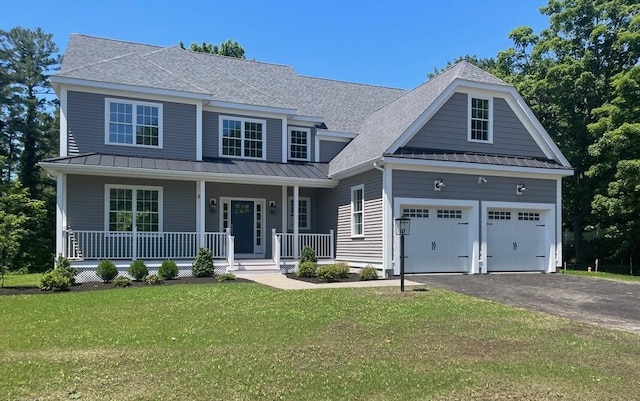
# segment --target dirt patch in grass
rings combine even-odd
[[[172,285],[205,284],[213,284],[226,285],[237,282],[251,282],[248,280],[239,278],[233,280],[218,282],[216,277],[184,277],[165,281],[159,286]],[[48,291],[41,291],[37,286],[19,286],[17,287],[6,287],[0,288],[0,295],[22,295],[45,294],[51,294],[54,292]],[[111,283],[92,282],[80,283],[69,288],[68,292],[81,292],[101,290],[115,289]],[[140,282],[132,281],[131,287],[143,287],[151,285],[144,282]]]

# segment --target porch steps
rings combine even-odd
[[[295,263],[291,262],[283,263],[282,261],[279,269],[272,259],[236,259],[233,274],[252,273],[282,273],[285,268],[291,272],[295,270]]]

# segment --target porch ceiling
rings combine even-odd
[[[339,182],[328,178],[328,163],[280,163],[217,158],[204,161],[174,160],[169,159],[89,153],[58,158],[47,159],[38,164],[50,173],[66,173],[96,175],[109,175],[180,180],[201,180],[215,182],[225,182],[246,183],[268,185],[294,185],[327,188],[335,187]]]

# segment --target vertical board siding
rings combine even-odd
[[[196,105],[167,102],[161,102],[139,98],[127,98],[119,96],[109,96],[80,92],[68,91],[68,110],[67,115],[68,129],[72,134],[79,153],[87,153],[92,152],[133,156],[194,160],[196,155]],[[105,143],[105,100],[107,98],[143,101],[153,103],[161,103],[163,107],[163,148],[159,149],[144,147],[117,145],[110,145]]]
[[[196,214],[195,203],[196,195],[194,182],[184,181],[167,181],[113,177],[109,177],[74,175],[68,175],[67,188],[67,213],[69,226],[75,230],[92,230],[101,231],[105,229],[105,184],[140,186],[149,186],[162,187],[163,199],[163,231],[170,232],[194,232],[196,228]]]
[[[477,183],[479,175],[451,174],[395,170],[393,170],[393,196],[419,198],[493,201],[539,203],[556,203],[556,179],[528,179],[491,176],[483,174],[481,176],[487,179],[487,183],[481,184]],[[446,185],[440,192],[434,190],[434,181],[441,177]],[[516,195],[516,186],[520,184],[525,184],[528,190],[522,195]]]
[[[282,162],[282,120],[278,119],[258,117],[228,113],[220,113],[208,111],[203,111],[203,157],[208,158],[222,157],[218,148],[220,131],[219,122],[219,115],[234,117],[257,119],[266,121],[266,160],[274,162]]]
[[[493,97],[493,144],[487,144],[468,141],[468,95],[464,93],[455,93],[416,134],[405,146],[409,147],[494,154],[534,157],[546,157],[542,151],[504,99]]]
[[[335,141],[328,141],[322,140],[319,141],[320,153],[320,162],[330,162],[349,142]]]

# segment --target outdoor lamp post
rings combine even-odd
[[[395,219],[396,234],[400,236],[400,268],[401,288],[401,292],[404,292],[404,261],[405,257],[404,252],[404,239],[405,235],[409,235],[410,231],[410,218],[403,216]]]

